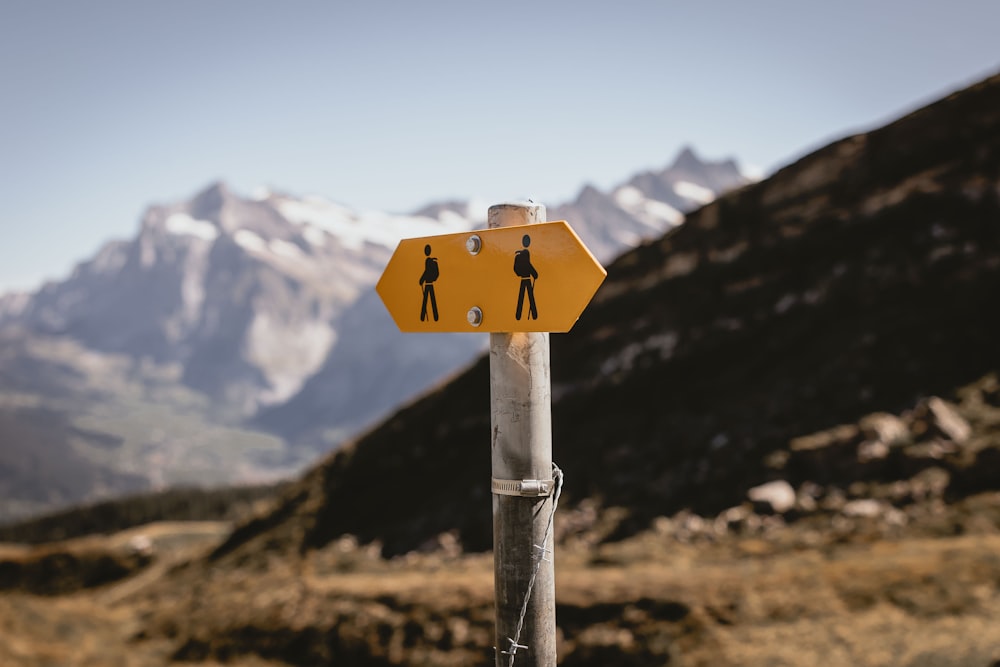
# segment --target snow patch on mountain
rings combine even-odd
[[[192,236],[199,239],[207,241],[213,241],[217,239],[219,235],[219,231],[215,224],[210,221],[195,219],[188,214],[183,212],[179,212],[171,215],[167,218],[164,224],[166,230],[172,234],[183,236]]]
[[[291,259],[298,259],[303,257],[303,252],[301,248],[295,244],[281,239],[274,239],[267,245],[271,252],[279,256]]]
[[[685,215],[675,208],[666,203],[653,200],[647,200],[644,207],[645,216],[640,216],[640,219],[651,219],[668,223],[669,226],[675,226],[681,224],[685,219]],[[663,226],[655,225],[661,229]]]
[[[261,236],[249,230],[243,229],[239,229],[233,235],[233,240],[241,247],[248,251],[258,253],[266,252],[268,245]]]
[[[635,186],[626,186],[618,189],[614,194],[615,199],[620,206],[627,208],[635,207],[641,205],[645,200],[644,195]]]
[[[325,247],[328,233],[318,227],[309,224],[305,224],[302,229],[302,236],[309,244],[315,248],[321,248]]]
[[[297,224],[328,231],[346,248],[359,251],[367,244],[379,245],[393,250],[403,238],[435,235],[470,230],[473,225],[469,218],[449,211],[443,212],[438,219],[422,216],[395,215],[378,211],[357,212],[318,196],[309,196],[299,200],[282,197],[273,202],[276,208],[287,220]],[[308,241],[317,245],[321,238],[314,232],[309,232]]]
[[[266,313],[257,313],[254,318],[247,335],[245,352],[248,359],[263,371],[272,389],[259,395],[260,404],[267,405],[282,402],[292,397],[302,386],[307,378],[318,370],[336,341],[337,333],[329,323],[320,319],[301,321],[280,320]]]
[[[660,233],[665,229],[681,224],[684,220],[684,215],[674,207],[664,202],[646,197],[636,186],[624,186],[617,189],[614,193],[615,202],[622,208],[655,231]],[[627,245],[634,245],[641,241],[641,237],[634,233]]]
[[[690,200],[700,204],[706,204],[714,200],[717,194],[708,188],[687,181],[681,180],[673,184],[673,189],[679,196]]]

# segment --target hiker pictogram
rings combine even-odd
[[[431,252],[431,247],[428,243],[424,248],[425,260],[423,273],[420,278],[419,282],[423,289],[422,303],[420,317],[420,321],[426,321],[427,317],[427,312],[428,298],[430,301],[432,313],[434,321],[438,321],[438,312],[434,287],[434,283],[439,276],[438,259],[430,256]]]
[[[531,263],[529,247],[531,242],[530,236],[526,234],[522,237],[522,249],[515,252],[514,264],[513,268],[516,275],[521,278],[518,299],[515,316],[517,321],[521,321],[525,294],[528,296],[529,314],[529,319],[538,319],[538,315],[534,295],[534,282],[538,277],[538,273]]]
[[[485,333],[540,332],[564,332],[570,330],[607,274],[565,220],[520,226],[501,227],[400,240],[375,288],[401,331],[415,333],[448,332]],[[419,280],[420,296],[414,285]],[[538,279],[542,278],[540,293]]]

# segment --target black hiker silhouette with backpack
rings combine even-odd
[[[531,265],[529,247],[531,240],[529,235],[525,234],[522,239],[523,249],[516,251],[513,268],[516,275],[521,278],[516,313],[516,319],[521,320],[525,295],[527,292],[529,308],[529,319],[537,320],[538,316],[535,302],[533,285],[538,276],[536,269]]]
[[[428,297],[431,304],[432,314],[434,321],[438,321],[438,312],[434,287],[434,282],[439,278],[439,271],[437,258],[430,257],[431,247],[428,243],[424,248],[425,260],[425,267],[419,283],[423,288],[423,294],[421,311],[420,316],[420,321],[426,321],[427,317],[427,313]]]

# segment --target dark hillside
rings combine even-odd
[[[851,486],[857,467],[825,468],[797,464],[800,438],[882,411],[896,414],[933,395],[953,400],[958,389],[1000,369],[1000,76],[996,76],[873,132],[844,139],[806,157],[763,182],[737,191],[690,215],[686,224],[663,238],[624,255],[609,267],[608,279],[571,334],[552,337],[555,459],[566,473],[566,506],[587,500],[602,509],[617,507],[613,537],[635,533],[654,519],[686,508],[708,516],[745,501],[748,488],[778,478],[800,491],[809,482],[821,500]],[[467,549],[487,549],[491,544],[488,366],[484,358],[454,381],[405,408],[352,445],[333,455],[288,491],[286,504],[270,517],[242,527],[222,549],[223,554],[254,538],[304,549],[322,546],[340,534],[353,533],[363,541],[382,540],[386,555],[413,549],[453,530]],[[965,439],[952,432],[942,453],[923,457],[885,456],[878,478],[903,481],[933,466],[957,480],[969,465],[994,466],[976,488],[1000,488],[1000,457],[961,451]],[[1000,451],[1000,437],[991,432],[977,447]]]

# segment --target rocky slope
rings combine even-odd
[[[1000,362],[1000,308],[1000,77],[994,77],[875,131],[841,140],[808,156],[765,181],[733,193],[691,214],[685,225],[626,254],[610,266],[608,279],[572,333],[552,339],[555,459],[566,473],[568,507],[594,507],[592,522],[611,522],[605,536],[627,536],[684,509],[712,516],[744,502],[750,489],[778,480],[820,504],[848,494],[857,478],[905,484],[934,468],[943,492],[953,498],[998,487],[996,426],[966,434],[964,426],[946,427],[948,410],[920,402],[933,395],[956,402],[959,388],[988,380]],[[484,358],[448,385],[405,408],[307,474],[275,514],[240,529],[222,552],[257,548],[257,538],[299,549],[318,548],[346,532],[382,544],[386,554],[402,553],[451,533],[469,550],[490,546],[488,367]],[[937,430],[933,444],[916,439],[913,428],[865,426],[835,430],[873,412],[900,414],[906,409],[930,412],[919,422]],[[833,452],[853,463],[839,467],[826,464]]]

